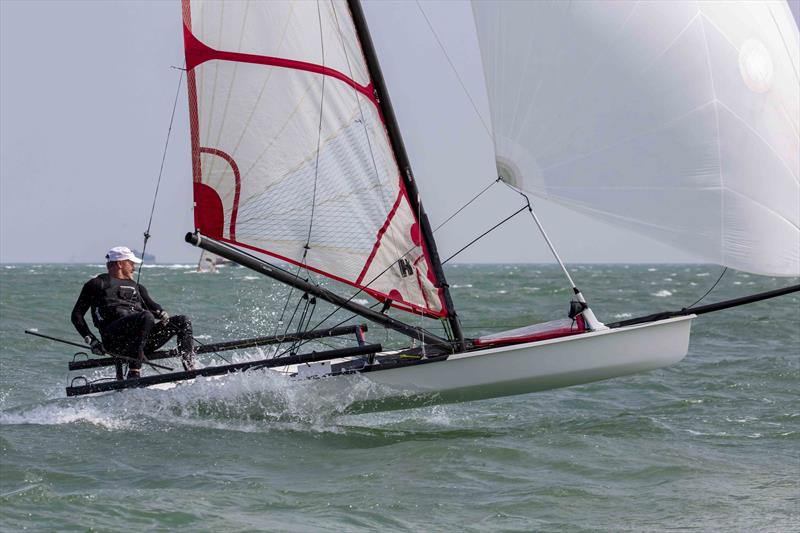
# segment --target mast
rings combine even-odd
[[[439,284],[448,313],[448,320],[453,336],[461,350],[465,350],[464,337],[458,317],[456,313],[446,280],[429,221],[421,202],[409,160],[382,73],[361,5],[360,0],[348,0],[356,32],[361,43],[367,65],[389,138],[412,209],[418,217],[422,236],[434,273]]]

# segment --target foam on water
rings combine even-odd
[[[55,425],[87,422],[108,430],[128,430],[141,426],[142,420],[149,420],[172,426],[186,425],[251,432],[274,430],[276,422],[318,431],[336,431],[338,417],[349,415],[349,408],[355,404],[375,402],[380,403],[383,399],[411,394],[375,383],[360,375],[314,380],[297,380],[275,371],[267,370],[234,373],[230,375],[198,378],[194,380],[142,389],[133,389],[68,399],[58,398],[39,405],[18,406],[0,412],[0,425],[28,424]],[[63,394],[63,389],[56,389],[54,396]]]

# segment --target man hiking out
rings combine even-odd
[[[146,354],[154,351],[165,344],[168,340],[177,335],[178,348],[185,369],[194,369],[194,353],[191,321],[183,315],[170,317],[162,307],[151,299],[145,287],[134,282],[135,265],[142,262],[128,247],[114,247],[106,254],[107,273],[98,275],[85,283],[72,312],[71,321],[95,355],[108,353],[136,359],[129,362],[128,380],[140,377],[140,370]],[[87,325],[83,315],[90,309],[94,326],[100,331],[102,344],[95,336]],[[121,379],[121,369],[117,377]]]

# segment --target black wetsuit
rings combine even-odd
[[[93,324],[99,329],[105,349],[114,354],[137,358],[141,355],[153,352],[177,334],[178,348],[182,355],[191,358],[193,347],[192,327],[189,319],[182,315],[170,317],[167,323],[156,322],[154,314],[162,311],[162,307],[151,299],[145,287],[131,280],[123,280],[112,277],[108,274],[101,274],[85,283],[73,309],[71,319],[73,324],[82,337],[94,337],[84,318],[85,313],[91,308]],[[140,369],[141,362],[132,362],[128,365],[132,369]]]

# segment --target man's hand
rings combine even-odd
[[[102,344],[98,339],[93,336],[87,336],[84,340],[88,343],[92,354],[97,355],[103,355],[106,353],[104,348]]]
[[[155,316],[160,322],[162,325],[166,325],[168,323],[169,319],[169,315],[165,310],[161,310],[156,313]]]

